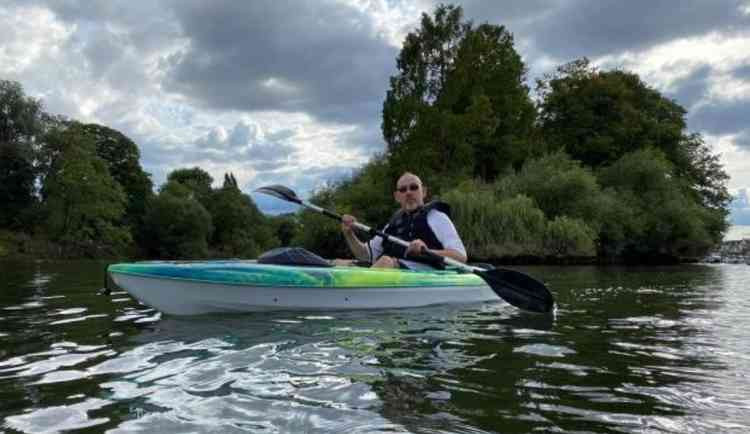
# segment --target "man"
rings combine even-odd
[[[449,209],[447,204],[440,202],[431,202],[425,206],[426,189],[417,175],[407,172],[398,179],[394,193],[394,198],[400,205],[400,210],[396,212],[384,229],[383,232],[410,242],[407,248],[391,242],[384,242],[381,237],[377,236],[367,243],[360,241],[355,234],[353,225],[356,220],[350,215],[342,216],[342,231],[349,247],[355,257],[359,260],[373,262],[372,267],[422,269],[433,268],[419,260],[423,249],[427,248],[439,255],[451,258],[461,262],[466,262],[467,256],[465,247],[448,215]]]

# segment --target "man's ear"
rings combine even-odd
[[[397,191],[394,191],[393,194],[394,201],[396,201],[398,203],[397,193],[398,195]]]

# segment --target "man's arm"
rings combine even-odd
[[[368,246],[360,240],[359,240],[354,231],[353,224],[357,221],[351,215],[343,215],[342,220],[341,229],[350,250],[356,259],[364,261],[369,261],[371,260]]]
[[[449,257],[459,262],[466,263],[467,259],[467,254],[466,249],[453,223],[448,216],[444,213],[433,209],[428,216],[428,224],[444,248],[440,250],[432,250],[436,253],[442,256]]]

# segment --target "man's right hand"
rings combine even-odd
[[[351,234],[354,228],[354,223],[356,223],[356,219],[353,216],[346,214],[342,216],[341,221],[341,229],[344,234]]]

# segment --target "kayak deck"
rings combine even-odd
[[[500,299],[477,275],[448,270],[420,271],[350,267],[307,267],[265,264],[237,260],[230,261],[173,262],[156,261],[116,264],[109,266],[108,270],[114,282],[140,301],[169,314],[184,315],[214,312],[228,312],[286,310],[356,309],[413,307],[445,303],[491,301]]]

